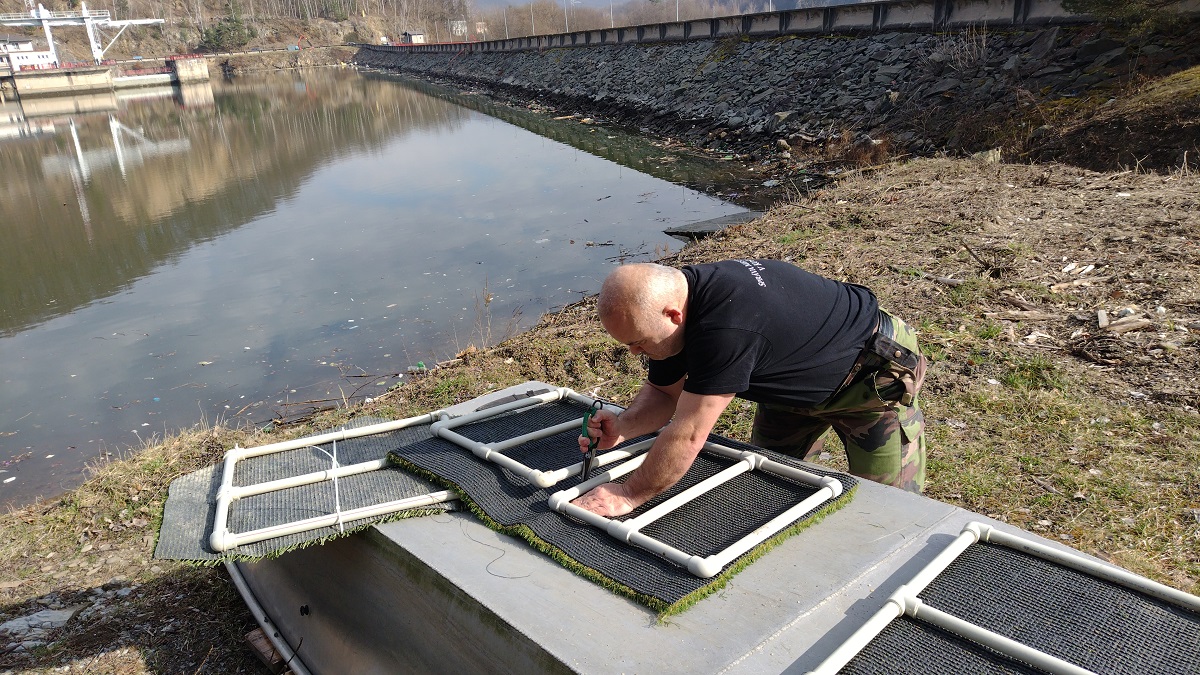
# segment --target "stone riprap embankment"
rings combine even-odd
[[[737,37],[643,44],[603,45],[500,52],[407,53],[401,49],[363,46],[354,57],[355,64],[468,83],[613,119],[713,147],[748,147],[780,138],[816,143],[848,138],[887,140],[893,149],[924,153],[944,149],[972,151],[987,148],[1005,134],[1034,134],[1035,129],[1012,129],[1010,122],[1028,105],[1094,94],[1128,82],[1131,76],[1159,76],[1200,62],[1198,42],[1161,36],[1136,46],[1111,36],[1097,26],[1083,25],[1007,31],[972,28],[944,34],[921,30],[833,35],[795,35],[756,39]]]

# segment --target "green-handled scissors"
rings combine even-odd
[[[588,428],[589,422],[593,415],[602,408],[602,402],[596,398],[582,420],[582,435],[589,440],[589,445],[585,457],[584,465],[581,476],[581,482],[588,480],[592,469],[592,465],[595,459],[599,438],[592,438]]]

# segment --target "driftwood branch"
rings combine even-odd
[[[1136,316],[1128,316],[1112,322],[1103,329],[1109,332],[1119,334],[1143,329],[1151,326],[1155,323],[1150,319]]]
[[[1002,294],[1001,299],[1006,302],[1023,310],[1031,311],[1035,311],[1039,309],[1038,306],[1019,298]]]
[[[1058,494],[1061,492],[1047,481],[1046,481],[1035,476],[1028,476],[1032,481],[1046,490],[1054,494]]]

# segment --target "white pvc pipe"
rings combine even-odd
[[[532,480],[541,487],[548,487],[572,472],[559,477],[560,471],[542,473],[490,449],[480,450],[478,444],[450,430],[452,428],[537,404],[566,398],[590,406],[595,401],[564,387],[453,418],[442,409],[424,415],[250,448],[235,447],[226,453],[209,544],[214,551],[223,552],[239,545],[334,524],[347,520],[386,514],[394,511],[437,502],[424,501],[428,496],[414,498],[417,502],[403,500],[304,520],[240,534],[228,532],[229,510],[232,502],[240,498],[324,481],[384,468],[389,463],[385,460],[377,460],[246,486],[233,486],[236,463],[244,459],[392,431],[420,424],[430,424],[431,433],[448,438],[478,454]],[[505,448],[565,431],[583,421],[579,419],[506,441]],[[606,453],[600,461],[603,465],[629,456],[628,452]]]
[[[271,454],[397,430],[421,424],[435,422],[445,411],[440,410],[424,415],[316,435],[249,448],[235,447],[226,453],[223,461],[221,485],[218,490],[214,516],[213,532],[210,536],[210,547],[217,552],[223,552],[228,533],[228,516],[231,503],[240,497],[332,479],[341,476],[336,468],[329,471],[312,473],[293,478],[269,482],[278,486],[262,491],[257,491],[258,485],[234,487],[233,482],[237,462],[243,459]],[[339,468],[347,471],[346,476],[358,472],[362,464]]]
[[[596,469],[633,456],[638,451],[654,443],[652,439],[618,449],[613,449],[597,455],[595,462]],[[543,487],[549,487],[556,484],[566,478],[582,473],[585,463],[582,461],[551,472],[539,472],[549,484]]]
[[[836,496],[841,494],[841,482],[826,476],[822,476],[802,469],[777,462],[764,458],[759,468],[781,476],[789,478],[818,488],[828,486],[832,488],[833,483],[837,485],[837,491]]]
[[[742,460],[682,491],[641,514],[635,518],[619,522],[614,526],[610,526],[609,533],[619,539],[628,541],[628,534],[640,530],[670,512],[736,477],[753,469],[752,461]]]
[[[235,462],[242,459],[315,445],[320,445],[334,441],[342,441],[354,438],[397,430],[424,423],[432,423],[445,411],[439,410],[430,413],[404,419],[385,422],[349,429],[345,429],[307,437],[247,448],[235,447],[226,453],[225,460],[233,458]]]
[[[923,619],[983,644],[999,652],[1041,667],[1049,672],[1078,674],[1091,672],[986,630],[923,604],[917,596],[940,574],[972,544],[981,541],[1002,545],[1153,596],[1195,610],[1200,610],[1200,598],[1149,580],[1122,569],[1099,563],[1072,552],[1059,549],[999,530],[985,523],[970,522],[956,539],[888,600],[886,604],[815,669],[810,672],[814,675],[831,675],[838,672],[894,619],[904,613]]]
[[[452,430],[456,427],[461,426],[534,405],[561,400],[574,393],[564,387],[471,413],[458,418],[438,420],[429,427],[432,433],[470,451],[483,460],[495,463],[529,480],[540,487],[548,487],[554,484],[549,476],[540,471],[515,460],[485,444],[468,438]],[[543,429],[518,437],[527,440],[533,440],[564,431],[570,427],[559,424],[562,429],[548,434],[549,429]],[[579,424],[581,419],[574,423]]]
[[[905,585],[915,595],[920,593],[939,575],[971,545],[979,541],[981,536],[977,523],[968,523],[956,538]]]
[[[811,495],[807,498],[746,535],[723,551],[709,556],[705,561],[706,568],[715,569],[714,574],[741,555],[777,533],[808,513],[820,507],[825,501],[835,498],[841,494],[841,483],[833,479],[829,479],[832,483]]]
[[[467,438],[448,428],[442,427],[437,430],[437,435],[471,452],[483,460],[497,464],[529,480],[536,483],[536,476],[541,472],[499,452],[494,451],[486,445],[477,441]]]
[[[646,455],[643,454],[629,461],[615,467],[605,472],[592,477],[588,480],[570,488],[554,493],[548,500],[548,504],[552,509],[583,519],[587,518],[582,514],[596,514],[569,503],[583,494],[604,483],[611,482],[631,472],[637,468],[645,461]],[[630,451],[653,443],[653,438],[628,447]],[[607,527],[608,520],[606,517],[600,527]]]
[[[870,618],[819,665],[806,675],[836,675],[895,619],[904,614],[904,606],[892,596]]]
[[[294,675],[310,675],[310,673],[296,654],[273,626],[271,620],[246,582],[235,562],[227,561],[224,564],[235,586],[260,627],[283,658],[286,666]]]
[[[492,443],[488,445],[493,451],[500,452],[520,445],[524,443],[542,439],[574,429],[581,429],[583,417],[575,420],[564,422],[554,426],[527,433],[504,441]]]
[[[504,451],[528,442],[545,438],[582,426],[582,418],[533,431],[513,438],[486,443],[468,438],[452,430],[461,426],[534,405],[567,399],[591,406],[596,400],[577,393],[566,387],[554,390],[465,415],[457,418],[439,420],[431,425],[432,433],[468,450],[481,459],[495,463],[524,478],[541,488],[551,487],[567,477],[581,473],[584,466],[581,462],[562,469],[546,471],[528,466],[504,454]],[[598,465],[602,466],[629,457],[632,453],[632,446],[623,450],[607,452],[600,456]]]
[[[503,450],[531,440],[536,440],[560,433],[574,426],[578,426],[581,420],[577,420],[537,431],[491,445],[470,439],[444,426],[437,430],[438,435],[467,450],[483,460],[495,463],[523,477],[542,488],[550,487],[567,476],[574,475],[575,471],[558,470],[546,472],[526,465],[504,454]],[[608,461],[613,461],[620,458],[614,458]]]
[[[631,532],[628,542],[658,555],[684,568],[697,577],[706,578],[712,576],[715,572],[705,574],[707,568],[704,564],[706,559],[694,554],[690,554],[640,532]]]
[[[624,521],[604,518],[570,502],[598,485],[632,472],[645,460],[645,454],[590,480],[551,496],[548,503],[554,510],[605,530],[609,535],[622,541],[648,550],[688,569],[690,573],[702,578],[711,578],[733,560],[777,533],[826,501],[841,494],[842,486],[839,481],[774,462],[756,453],[737,450],[707,442],[704,448],[720,455],[737,460],[735,464],[660,503],[635,518]],[[788,477],[819,487],[818,491],[746,535],[722,551],[705,557],[687,553],[643,533],[641,529],[665,515],[737,476],[757,468]],[[653,439],[635,445],[652,444]]]
[[[751,451],[738,450],[714,443],[706,442],[704,449],[719,455],[738,460],[752,458],[754,462],[754,469],[763,470],[801,482],[818,488],[828,486],[834,480],[808,471],[771,460],[765,456]],[[841,495],[839,483],[837,495]]]
[[[455,498],[454,492],[447,490],[436,492],[311,518],[268,527],[242,533],[231,533],[226,530],[218,540],[216,531],[210,540],[210,544],[214,550],[221,552],[238,546],[324,527],[337,525],[338,523],[394,513],[402,510],[441,503]]]
[[[568,395],[566,389],[559,388],[483,410],[479,410],[456,418],[439,420],[431,424],[431,433],[441,436],[440,430],[464,425],[512,411],[538,404],[560,400]]]
[[[914,618],[933,624],[991,649],[997,652],[1056,675],[1096,675],[1094,672],[961,619],[924,604],[916,595],[911,593],[902,599],[905,603],[905,613]]]
[[[342,465],[329,469],[296,476],[288,477],[267,482],[242,486],[235,486],[230,489],[231,499],[234,500],[284,489],[301,486],[368,472],[386,467],[390,464],[385,458],[351,465]]]
[[[1170,587],[1140,576],[1126,570],[1101,563],[1070,552],[1054,548],[1001,531],[982,523],[972,523],[980,528],[983,540],[1025,552],[1038,557],[1155,597],[1200,612],[1200,597]]]
[[[940,574],[969,546],[979,540],[979,531],[972,522],[957,537],[906,584],[889,598],[881,608],[808,675],[836,675],[884,629],[893,620],[905,612],[905,605],[902,591],[909,591],[916,596],[935,578]]]

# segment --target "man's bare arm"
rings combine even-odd
[[[717,420],[733,398],[733,394],[721,395],[699,395],[683,392],[680,397],[675,417],[660,433],[642,465],[630,475],[624,484],[628,497],[639,505],[668,489],[681,479],[690,467],[709,436]]]
[[[577,505],[607,517],[614,517],[626,514],[672,486],[682,478],[694,461],[721,413],[733,398],[733,394],[721,395],[699,395],[682,392],[679,397],[675,417],[661,432],[640,467],[631,474],[623,484],[607,483],[599,486],[575,501]]]

